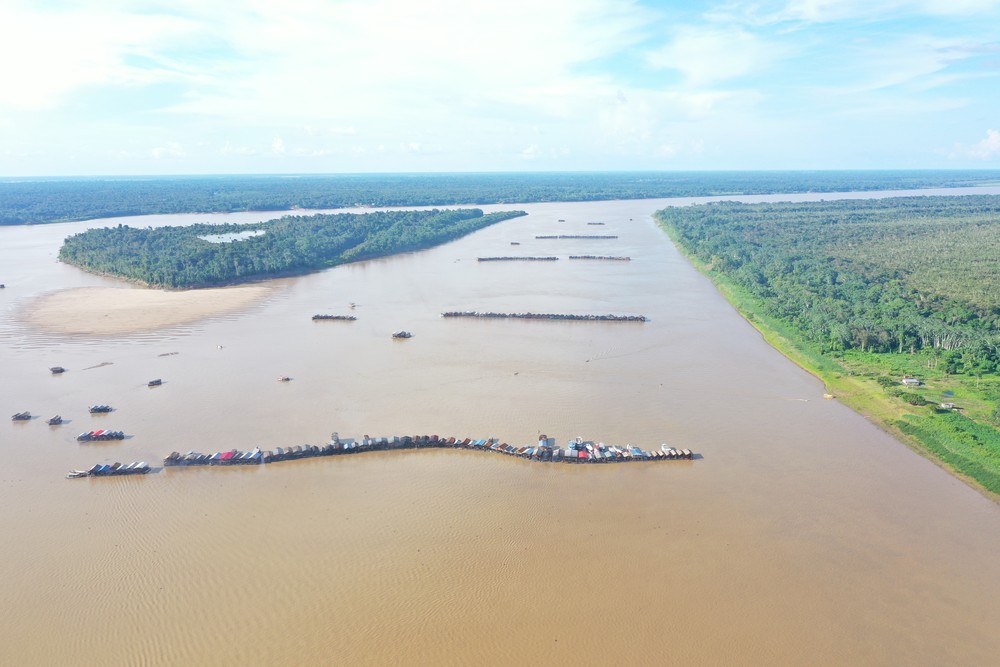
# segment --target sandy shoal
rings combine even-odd
[[[141,332],[194,322],[209,317],[237,312],[259,303],[271,291],[268,287],[256,285],[227,288],[170,291],[147,289],[91,287],[68,289],[45,295],[32,302],[24,312],[24,319],[31,325],[50,332],[69,334],[113,335]]]

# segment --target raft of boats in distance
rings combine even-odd
[[[16,413],[11,417],[12,421],[24,421],[32,419],[32,416],[30,412],[24,411],[26,412],[20,412]]]
[[[338,315],[320,314],[316,314],[312,316],[312,321],[326,321],[330,320],[337,321],[356,321],[357,318],[355,316],[347,315]]]
[[[557,261],[559,258],[555,256],[494,256],[490,257],[478,257],[477,262],[490,262],[513,261]]]
[[[612,445],[576,438],[563,447],[556,446],[554,439],[542,435],[536,445],[517,446],[508,444],[496,438],[478,439],[447,437],[432,435],[380,437],[373,438],[366,435],[360,441],[352,438],[342,439],[335,431],[330,442],[323,446],[307,445],[276,448],[264,451],[259,448],[247,451],[231,450],[207,454],[191,451],[185,454],[175,451],[163,459],[163,467],[258,465],[301,459],[379,451],[434,448],[459,449],[486,451],[539,462],[556,462],[578,464],[597,464],[683,460],[690,460],[696,457],[691,450],[674,448],[664,444],[658,449],[646,450],[630,445]],[[128,464],[98,464],[86,471],[74,470],[67,474],[67,478],[93,477],[149,473],[151,468],[144,462]]]
[[[207,454],[191,451],[185,454],[175,451],[164,459],[164,467],[267,464],[282,461],[376,451],[434,448],[481,450],[537,461],[575,463],[614,463],[694,459],[694,454],[688,449],[678,449],[664,445],[654,450],[646,450],[630,445],[607,445],[577,438],[569,442],[565,448],[556,446],[553,439],[542,436],[537,445],[515,446],[495,438],[481,439],[442,437],[435,435],[382,437],[374,438],[367,436],[360,440],[342,439],[335,433],[329,443],[323,446],[309,445],[295,446],[264,451],[258,448],[249,451],[231,450]]]
[[[606,240],[613,239],[617,239],[618,235],[536,235],[534,239],[601,239]]]
[[[605,315],[583,314],[531,313],[504,313],[473,311],[449,311],[441,314],[442,317],[451,318],[477,318],[500,319],[537,319],[583,321],[645,322],[647,318],[643,315],[621,315],[609,314]]]

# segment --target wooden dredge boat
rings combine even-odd
[[[312,320],[315,321],[331,320],[340,321],[356,321],[357,318],[355,316],[347,315],[338,315],[320,314],[316,314],[312,316]]]
[[[109,413],[113,411],[112,407],[108,405],[93,405],[89,407],[89,412],[92,414]]]
[[[56,366],[54,367],[50,367],[50,372],[55,375],[56,374],[60,374],[65,373],[66,369],[60,366]]]
[[[125,432],[103,429],[78,434],[77,438],[78,442],[92,442],[118,440],[125,440]]]
[[[162,385],[162,380],[158,378],[156,379],[150,380],[147,384],[148,387],[153,387]]]
[[[412,337],[412,333],[404,330],[400,330],[402,331],[397,331],[392,333],[392,338],[397,339],[407,339]]]
[[[151,470],[150,466],[145,462],[136,462],[125,464],[116,462],[112,464],[96,464],[91,468],[87,470],[72,470],[65,476],[71,479],[87,477],[101,477],[148,474]]]
[[[63,419],[60,415],[56,415],[51,418],[47,420],[47,424],[51,426],[63,424]]]

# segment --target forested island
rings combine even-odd
[[[433,210],[375,212],[356,214],[289,216],[261,223],[216,225],[201,224],[179,227],[137,228],[124,225],[93,229],[68,237],[59,251],[60,260],[92,272],[111,275],[151,285],[173,288],[189,288],[225,285],[272,277],[307,273],[349,262],[431,247],[504,220],[524,215],[524,211],[506,211],[484,215],[481,209]],[[214,238],[228,234],[243,235],[239,240],[228,242],[211,242],[205,237]]]
[[[769,204],[717,203],[658,211],[657,219],[686,254],[723,290],[727,297],[777,347],[826,382],[830,392],[994,494],[1000,494],[1000,268],[1000,197],[992,196],[898,198]]]
[[[32,224],[111,217],[157,214],[253,211],[283,211],[353,207],[481,205],[555,201],[580,201],[748,194],[889,190],[1000,184],[999,170],[947,171],[614,172],[435,174],[378,174],[233,176],[121,177],[62,179],[10,179],[0,182],[0,225]]]

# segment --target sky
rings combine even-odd
[[[416,172],[1000,168],[1000,0],[735,0],[729,1],[625,0],[0,0],[0,176]]]

